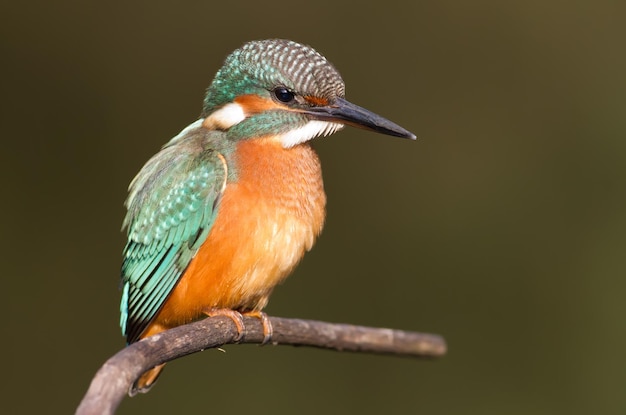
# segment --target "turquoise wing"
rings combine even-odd
[[[128,210],[124,223],[128,233],[128,241],[124,251],[122,271],[121,329],[129,344],[137,340],[163,305],[208,234],[215,220],[220,198],[226,183],[227,173],[226,163],[222,155],[214,151],[197,148],[186,149],[179,145],[172,145],[163,149],[147,163],[130,185],[128,198],[126,204]]]

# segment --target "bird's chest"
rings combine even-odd
[[[272,288],[289,274],[305,253],[310,250],[323,227],[326,198],[324,191],[319,159],[310,146],[302,145],[287,149],[269,140],[240,142],[232,161],[237,178],[228,184],[221,199],[214,235],[229,235],[221,248],[231,250],[230,259],[224,281],[229,287],[229,292],[240,298],[250,298],[250,303],[261,302],[257,305],[262,307]]]
[[[325,213],[326,197],[324,193],[320,163],[315,151],[307,144],[299,145],[285,150],[279,143],[268,138],[261,140],[250,140],[239,143],[232,161],[232,167],[236,172],[236,178],[227,186],[223,200],[225,204],[231,193],[254,212],[255,206],[250,203],[257,203],[269,209],[278,215],[287,214],[304,222],[314,228],[322,226]]]

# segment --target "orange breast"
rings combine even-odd
[[[189,322],[202,316],[205,309],[214,307],[244,310],[260,310],[266,305],[272,289],[290,273],[307,250],[311,249],[323,226],[326,200],[318,157],[307,143],[285,150],[276,140],[268,139],[243,141],[238,145],[235,158],[238,180],[228,184],[224,192],[215,222],[207,238],[163,307],[143,337],[171,327]]]

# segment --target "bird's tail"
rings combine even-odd
[[[147,393],[155,383],[159,376],[165,365],[166,364],[161,364],[147,371],[140,376],[137,381],[134,382],[129,391],[129,396],[134,396],[139,393]]]

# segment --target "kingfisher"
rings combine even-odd
[[[306,252],[311,249],[324,224],[326,197],[323,186],[320,162],[310,143],[314,138],[329,135],[348,125],[392,136],[415,139],[415,135],[396,124],[346,100],[344,81],[333,65],[311,47],[287,40],[273,39],[248,42],[230,54],[206,91],[200,118],[185,128],[146,163],[130,184],[123,227],[127,232],[121,275],[121,329],[129,344],[206,316],[227,315],[233,318],[241,336],[243,329],[242,313],[261,318],[266,339],[271,338],[271,326],[263,310],[274,287],[288,276]],[[143,374],[131,387],[130,394],[145,392],[153,385],[162,369],[160,365]]]

